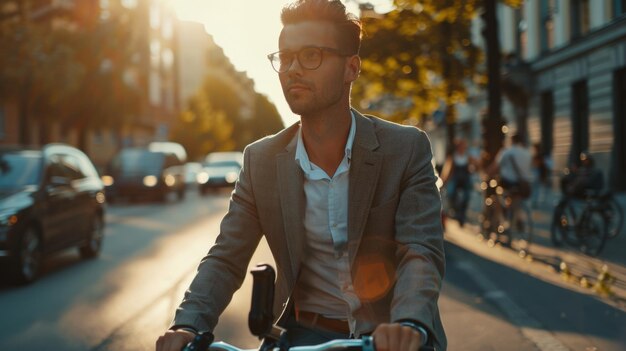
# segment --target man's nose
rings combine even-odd
[[[294,58],[290,66],[287,71],[287,73],[289,76],[296,75],[300,76],[302,73],[303,69],[298,59],[296,58]]]

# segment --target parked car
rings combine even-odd
[[[55,252],[71,247],[78,247],[82,258],[92,258],[97,256],[101,249],[104,231],[105,199],[103,184],[93,164],[83,152],[71,146],[60,144],[49,144],[40,148],[0,147],[0,260],[4,261],[1,267],[13,278],[22,283],[29,283],[36,279],[40,272],[42,258]]]
[[[163,141],[159,141],[155,142],[148,143],[148,149],[151,151],[161,152],[174,154],[180,161],[181,163],[185,163],[187,160],[187,154],[185,148],[180,144],[175,142]]]
[[[203,170],[197,175],[197,179],[200,193],[205,194],[212,189],[217,189],[225,187],[232,187],[238,179],[239,173],[243,165],[243,152],[234,151],[232,152],[214,152],[207,155],[203,163]]]
[[[197,175],[201,172],[203,168],[202,163],[198,162],[189,162],[185,164],[185,181],[188,187],[189,186],[195,186],[197,183]]]
[[[184,199],[186,190],[184,164],[175,154],[159,151],[154,151],[144,148],[124,148],[112,160],[103,179],[106,189],[106,194],[110,202],[122,198],[148,198],[160,201],[166,201],[169,194],[173,194],[180,200]]]

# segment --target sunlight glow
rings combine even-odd
[[[256,91],[266,95],[276,106],[283,119],[286,127],[299,119],[290,110],[284,99],[278,78],[266,58],[267,53],[277,51],[279,34],[282,27],[280,20],[280,12],[283,6],[292,0],[267,0],[261,1],[239,0],[222,1],[212,0],[161,0],[166,2],[173,8],[180,19],[203,23],[207,32],[212,35],[215,42],[222,48],[237,70],[246,71],[249,77],[254,80]],[[388,11],[390,0],[369,1],[376,6],[377,10]],[[355,0],[344,1],[348,10],[358,15],[358,5]]]

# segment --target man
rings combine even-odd
[[[501,185],[507,190],[516,191],[521,181],[532,182],[533,178],[532,169],[532,156],[529,150],[525,146],[521,134],[514,134],[511,138],[511,145],[503,150],[496,158],[495,166],[499,171]]]
[[[275,315],[281,315],[277,323],[287,328],[289,341],[294,345],[317,344],[331,339],[357,337],[372,332],[378,350],[416,350],[425,342],[441,350],[446,349],[446,340],[440,320],[437,302],[444,273],[444,260],[440,198],[431,161],[432,155],[428,138],[418,129],[389,123],[374,117],[366,117],[350,108],[350,89],[360,70],[359,50],[361,33],[360,22],[347,12],[339,0],[300,0],[284,8],[281,17],[284,26],[279,37],[279,52],[268,56],[279,76],[283,91],[292,111],[301,117],[299,122],[275,135],[250,144],[244,152],[244,164],[216,242],[199,266],[198,272],[176,314],[172,326],[157,342],[157,351],[176,350],[194,337],[193,331],[213,330],[218,318],[245,277],[247,265],[263,234],[266,238],[277,264]]]

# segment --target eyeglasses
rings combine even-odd
[[[286,50],[280,51],[270,54],[267,56],[271,63],[274,70],[278,73],[284,73],[288,71],[292,65],[295,57],[297,58],[299,65],[306,70],[314,70],[320,67],[323,61],[323,53],[325,52],[340,56],[347,57],[348,55],[343,54],[337,49],[326,47],[315,47],[311,46],[309,47],[305,47],[297,51],[292,52]]]

